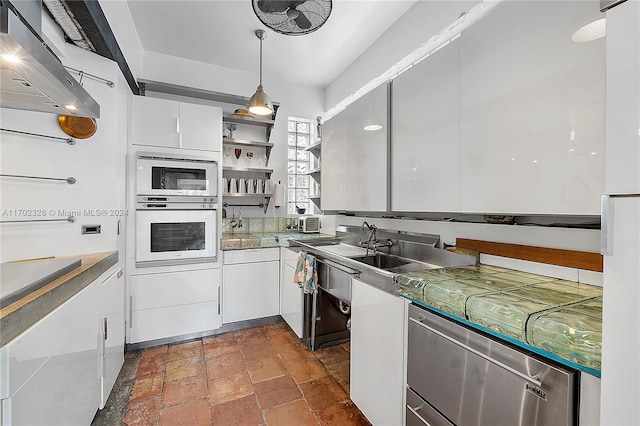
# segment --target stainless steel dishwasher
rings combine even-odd
[[[359,276],[360,272],[326,259],[317,258],[318,286],[316,293],[305,298],[304,311],[304,320],[303,329],[305,330],[307,346],[313,351],[322,347],[343,343],[350,340],[350,332],[349,328],[351,296],[351,278]]]
[[[577,425],[577,396],[578,376],[574,370],[549,361],[481,332],[413,304],[409,306],[408,323],[408,356],[406,422],[407,426],[442,425],[542,425]]]

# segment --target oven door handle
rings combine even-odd
[[[409,320],[443,338],[463,348],[464,349],[477,355],[489,362],[508,371],[517,376],[531,383],[540,388],[544,387],[542,383],[537,377],[538,376],[531,377],[499,361],[494,359],[479,351],[429,326],[414,318],[410,317]]]
[[[322,263],[328,266],[329,267],[337,269],[350,275],[356,278],[360,276],[361,272],[344,266],[342,265],[329,260],[316,258],[316,262]]]
[[[418,412],[421,408],[423,406],[419,406],[415,408],[414,408],[409,405],[406,405],[406,408],[412,412],[422,423],[428,426],[431,426],[431,424],[426,421]]]

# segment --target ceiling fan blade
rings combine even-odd
[[[286,11],[289,7],[289,2],[285,0],[258,0],[257,5],[260,10],[265,13],[271,13],[282,12]]]
[[[298,7],[300,5],[306,2],[308,0],[290,0],[286,3],[288,3],[289,8],[294,9]]]
[[[299,28],[303,29],[307,29],[311,27],[311,23],[309,19],[300,11],[298,11],[299,13],[297,17],[294,20]]]

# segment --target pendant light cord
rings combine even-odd
[[[263,39],[264,38],[260,37],[260,63],[259,61],[260,66],[259,81],[259,85],[262,86],[262,45]]]

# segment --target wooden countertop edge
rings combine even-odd
[[[0,310],[0,346],[4,345],[16,337],[83,289],[118,262],[119,256],[118,250],[81,255],[59,257],[62,258],[81,258],[81,266]]]

